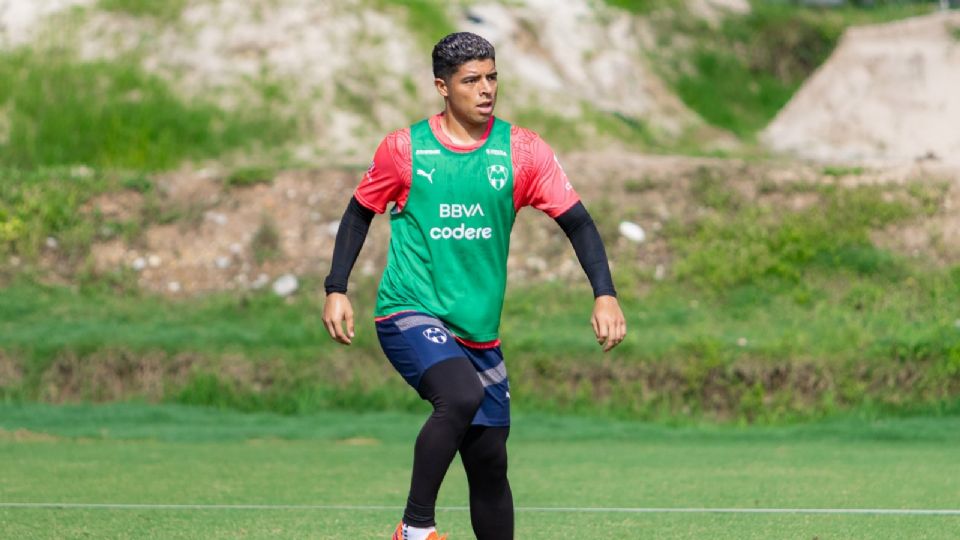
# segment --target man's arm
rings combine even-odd
[[[555,218],[556,221],[570,240],[580,263],[584,270],[591,284],[595,297],[606,296],[616,296],[607,257],[603,243],[595,224],[586,209],[581,202],[577,202],[570,208]]]
[[[370,224],[375,213],[383,213],[391,201],[401,206],[409,190],[410,165],[411,161],[409,128],[393,132],[383,139],[376,150],[371,166],[367,170],[349,203],[338,228],[330,272],[325,281],[326,298],[324,309],[323,321],[333,339],[349,346],[354,335],[353,310],[346,293],[349,276],[366,237]],[[345,321],[346,331],[342,328]]]
[[[595,297],[595,303],[591,321],[598,341],[607,352],[621,342],[626,334],[626,324],[617,299],[603,244],[592,218],[583,206],[553,151],[535,132],[514,126],[511,132],[511,146],[515,172],[515,206],[518,210],[527,205],[537,208],[555,219],[570,239],[578,258],[592,285]]]
[[[365,208],[356,198],[352,197],[343,215],[337,233],[332,259],[330,273],[326,278],[324,284],[327,295],[324,307],[323,320],[328,331],[333,339],[343,344],[349,345],[354,335],[354,325],[352,305],[346,295],[348,279],[367,235],[370,224],[375,214],[373,210]],[[342,328],[345,321],[346,331]]]
[[[569,239],[593,289],[595,300],[595,304],[591,321],[598,341],[603,347],[604,352],[609,351],[623,340],[626,334],[626,322],[616,297],[616,291],[614,287],[604,246],[595,224],[582,202],[578,202],[555,219]]]

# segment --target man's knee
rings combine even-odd
[[[461,391],[450,397],[450,407],[459,413],[459,415],[468,415],[472,419],[477,410],[479,409],[484,398],[484,388],[477,377],[475,384],[469,384],[461,386]]]
[[[485,427],[480,429],[487,431],[479,439],[461,452],[464,463],[469,472],[474,471],[479,472],[488,479],[504,479],[507,474],[508,460],[506,444],[506,428],[497,428]]]
[[[481,457],[489,470],[499,473],[504,476],[506,475],[508,461],[506,445],[502,444],[494,445],[490,448]]]
[[[421,381],[419,390],[423,398],[429,400],[434,406],[438,414],[471,420],[483,401],[485,395],[483,386],[472,363],[467,358],[454,358],[435,365],[427,371]]]

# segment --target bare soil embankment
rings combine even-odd
[[[105,195],[91,202],[88,209],[116,222],[138,220],[146,223],[141,234],[132,239],[116,238],[95,243],[91,250],[96,271],[133,270],[141,287],[164,294],[185,295],[222,290],[240,290],[264,287],[283,274],[324,276],[327,270],[339,219],[362,173],[353,169],[281,171],[267,182],[241,188],[227,188],[223,178],[209,171],[184,171],[157,176],[153,193],[145,195],[130,191]],[[792,189],[799,185],[888,185],[899,190],[905,183],[928,180],[948,183],[939,212],[874,232],[876,244],[912,257],[924,256],[947,265],[960,259],[960,173],[957,168],[931,163],[839,171],[802,163],[749,163],[738,160],[639,155],[616,152],[573,154],[562,159],[566,170],[599,225],[615,263],[629,265],[646,272],[668,272],[673,259],[662,232],[669,223],[694,221],[708,210],[690,194],[691,186],[705,171],[727,182],[750,203],[794,212],[820,202],[809,190]],[[583,273],[559,227],[533,209],[521,210],[512,240],[508,267],[512,280],[580,280]],[[389,234],[388,219],[380,215],[375,221],[355,268],[358,276],[376,276],[385,262]],[[617,225],[624,220],[640,224],[647,238],[639,245],[619,234]],[[166,216],[160,224],[155,216]]]
[[[805,158],[828,162],[902,163],[920,159],[960,164],[960,39],[956,38],[960,22],[960,12],[946,12],[887,24],[850,28],[833,55],[804,85],[763,132],[763,141],[773,149]]]

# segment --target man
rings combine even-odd
[[[591,325],[605,352],[623,341],[627,327],[617,300],[603,244],[596,228],[550,148],[534,132],[516,127],[492,116],[498,91],[494,47],[481,37],[470,33],[453,33],[436,44],[432,54],[435,87],[444,100],[444,112],[388,135],[378,147],[373,161],[346,209],[337,235],[330,274],[325,281],[324,323],[333,339],[348,346],[354,336],[353,309],[345,293],[349,276],[375,213],[384,213],[391,202],[391,241],[387,264],[380,284],[375,315],[378,336],[385,355],[404,378],[434,409],[416,439],[411,485],[404,516],[393,536],[393,540],[444,540],[436,534],[434,514],[437,494],[453,456],[459,451],[468,479],[472,528],[479,540],[513,539],[513,501],[507,477],[506,441],[509,433],[509,387],[498,334],[506,281],[506,265],[510,233],[517,210],[529,204],[553,217],[567,234],[596,295]]]

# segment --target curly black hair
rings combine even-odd
[[[492,44],[481,36],[468,32],[457,32],[448,35],[441,39],[432,50],[433,71],[436,78],[447,80],[462,64],[474,60],[483,60],[488,59],[495,60],[495,50]]]

